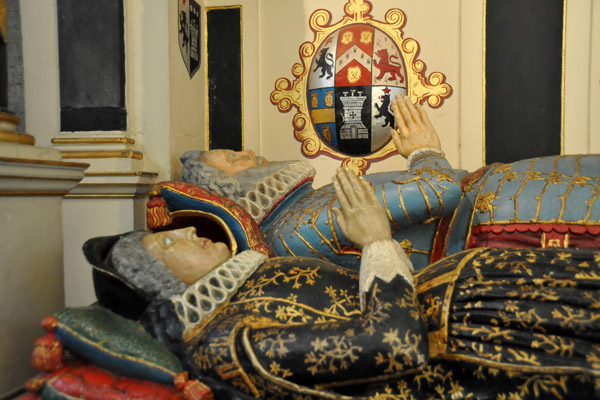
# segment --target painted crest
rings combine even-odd
[[[201,8],[195,0],[178,0],[178,38],[180,51],[191,79],[200,67],[200,14]]]
[[[365,0],[349,0],[345,6],[346,15],[339,23],[329,24],[332,15],[326,10],[316,10],[310,18],[309,24],[315,35],[313,42],[307,42],[300,45],[301,64],[295,64],[292,71],[296,78],[292,85],[287,78],[277,79],[270,101],[282,112],[290,111],[292,105],[299,110],[293,120],[295,138],[302,142],[302,153],[309,157],[326,154],[343,160],[343,165],[363,174],[372,161],[385,158],[396,152],[390,136],[390,128],[394,126],[394,117],[391,111],[391,100],[398,94],[406,94],[416,103],[427,103],[432,107],[439,107],[452,91],[451,86],[445,82],[445,76],[439,72],[433,72],[427,79],[422,73],[425,69],[424,61],[416,59],[420,45],[413,39],[404,39],[402,29],[405,24],[405,15],[400,9],[391,9],[387,11],[384,22],[374,20],[370,14],[371,3]]]

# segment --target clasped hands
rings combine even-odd
[[[372,187],[364,178],[360,178],[348,169],[338,169],[333,179],[333,186],[341,209],[333,209],[340,228],[346,237],[359,249],[372,242],[391,239],[391,231],[388,219],[384,209],[375,195]],[[422,106],[413,104],[408,96],[397,95],[392,102],[392,108],[395,118],[395,129],[391,129],[391,135],[395,146],[399,153],[406,158],[414,151],[423,148],[440,149],[440,142],[437,134]]]
[[[333,210],[340,228],[344,235],[359,249],[372,242],[383,240],[391,240],[391,231],[388,219],[382,206],[369,183],[363,178],[357,177],[351,170],[339,168],[334,176],[332,181],[336,196],[342,209],[334,208]]]

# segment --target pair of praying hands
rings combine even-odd
[[[336,196],[341,208],[334,208],[333,210],[340,228],[343,233],[357,248],[361,249],[368,244],[376,241],[391,240],[391,229],[385,211],[376,196],[370,184],[363,177],[358,177],[349,169],[339,168],[334,176],[332,181]]]
[[[372,242],[391,239],[391,231],[388,219],[384,209],[375,195],[371,186],[364,178],[358,178],[350,169],[338,169],[333,179],[333,186],[341,209],[334,209],[338,225],[346,237],[359,249]],[[407,96],[397,95],[392,102],[392,109],[395,119],[395,129],[391,130],[392,139],[397,150],[405,159],[413,152],[422,148],[440,149],[440,142],[437,134],[422,106],[413,104]]]

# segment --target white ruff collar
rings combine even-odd
[[[294,189],[300,182],[309,177],[313,177],[316,172],[314,168],[307,163],[301,161],[297,161],[289,164],[272,174],[266,177],[251,190],[236,201],[246,209],[257,223],[261,223],[266,213],[268,212]]]
[[[180,322],[183,326],[183,338],[209,318],[219,306],[227,302],[264,261],[268,256],[255,251],[247,250],[233,257],[191,285],[180,295],[171,298]]]

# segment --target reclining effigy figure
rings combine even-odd
[[[415,267],[419,269],[445,256],[473,247],[580,247],[597,248],[600,244],[600,157],[594,155],[552,156],[488,166],[465,176],[465,172],[454,170],[444,157],[437,134],[420,105],[415,107],[407,97],[398,97],[392,104],[396,125],[392,137],[399,153],[408,159],[408,171],[371,174],[364,177],[374,185],[376,195],[386,211],[394,239],[401,243]],[[312,186],[313,168],[300,161],[268,163],[250,151],[211,150],[207,152],[187,152],[182,156],[184,181],[210,189],[239,203],[252,215],[276,255],[316,257],[355,269],[359,266],[360,253],[342,234],[332,210],[337,206],[331,184],[314,190]],[[187,187],[164,182],[160,187],[169,210],[195,209],[204,210],[211,207],[211,201],[206,201],[201,193],[190,195]]]
[[[85,370],[98,381],[108,381],[106,369],[125,378],[174,384],[185,398],[201,398],[208,393],[199,381],[207,383],[218,398],[368,398],[372,399],[437,398],[598,398],[600,381],[600,291],[600,257],[596,243],[598,159],[593,156],[555,157],[546,171],[546,158],[504,166],[494,166],[462,180],[465,191],[456,208],[444,199],[458,188],[457,175],[438,152],[426,149],[437,137],[422,110],[396,102],[394,110],[403,118],[394,137],[401,154],[407,155],[406,143],[416,143],[408,173],[389,173],[405,181],[379,174],[367,178],[368,185],[343,170],[336,175],[333,186],[302,193],[320,205],[295,216],[304,200],[293,190],[285,196],[259,220],[261,230],[272,214],[277,224],[270,226],[266,243],[254,218],[236,203],[207,190],[178,183],[163,184],[161,192],[174,215],[200,203],[205,210],[198,213],[219,222],[204,231],[213,234],[221,228],[232,258],[219,265],[229,254],[224,247],[197,238],[192,228],[148,234],[143,232],[89,240],[83,249],[94,268],[94,283],[100,307],[61,310],[45,325],[52,331],[49,342],[54,349],[53,334],[70,351],[85,362],[49,371],[29,386],[53,395],[84,375],[80,368],[96,364],[105,370]],[[316,237],[326,245],[333,236],[337,242],[330,257],[315,251],[304,252],[281,232],[287,220],[292,237],[300,238],[303,246],[314,249]],[[554,245],[588,247],[593,249],[489,249],[480,246],[523,245]],[[258,192],[289,178],[292,173],[276,172],[256,184]],[[268,258],[278,241],[288,253],[309,255]],[[299,236],[303,225],[324,236]],[[297,190],[310,181],[307,176],[290,187]],[[327,259],[349,260],[350,270]],[[430,243],[421,248],[414,245],[422,236]],[[390,188],[396,199],[396,216],[391,207]],[[79,386],[68,395],[78,397],[85,392]],[[208,254],[197,257],[200,248],[213,248]],[[409,272],[413,263],[421,267],[414,276]],[[446,257],[425,267],[431,260],[447,253]],[[262,198],[254,193],[248,201]]]
[[[280,162],[269,162],[250,151],[211,150],[207,152],[192,151],[182,155],[184,182],[200,185],[238,202],[253,216],[275,254],[279,256],[307,256],[325,259],[340,265],[358,269],[360,253],[342,234],[332,211],[337,206],[333,188],[330,184],[316,190],[311,187],[315,170],[306,163],[298,161]],[[391,105],[398,121],[393,139],[400,154],[408,158],[410,171],[367,175],[365,179],[374,185],[376,194],[385,208],[396,240],[402,243],[416,268],[420,268],[428,264],[431,235],[441,217],[448,215],[456,208],[461,196],[459,177],[444,157],[437,134],[421,106],[414,106],[408,98],[399,96]],[[163,195],[171,212],[183,207],[205,209],[201,198],[185,201],[173,197],[166,186]]]
[[[342,232],[362,254],[359,273],[315,257],[274,257],[250,250],[239,253],[221,264],[229,255],[225,246],[197,237],[193,228],[149,234],[142,232],[92,239],[83,248],[96,271],[107,279],[100,285],[123,284],[122,290],[153,300],[139,318],[145,329],[177,355],[189,376],[209,383],[223,399],[247,396],[268,399],[427,399],[431,398],[528,399],[568,399],[597,398],[600,394],[600,251],[589,249],[470,249],[445,258],[413,274],[411,263],[400,245],[393,239],[387,215],[368,183],[343,169],[336,174],[333,185],[341,209],[335,211]],[[121,315],[131,315],[131,301],[113,302],[110,291],[97,287],[99,301]],[[106,356],[69,349],[92,362],[105,362],[105,367],[115,371],[123,363],[106,364]],[[122,338],[129,360],[141,332]],[[67,334],[75,320],[59,316],[59,327]],[[88,330],[102,330],[112,325],[105,320]],[[99,334],[104,344],[112,336]]]

